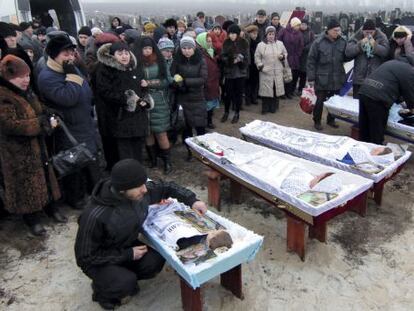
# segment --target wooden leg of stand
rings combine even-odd
[[[208,204],[216,208],[220,211],[221,198],[220,197],[220,173],[217,172],[213,170],[211,170],[207,172],[208,182]]]
[[[302,221],[294,218],[288,214],[287,215],[287,250],[292,251],[298,254],[302,261],[306,260],[305,259],[305,226],[306,224]]]
[[[385,184],[381,183],[379,184],[375,184],[374,187],[374,200],[376,203],[376,204],[380,206],[382,204],[382,200],[384,185]]]
[[[230,181],[230,185],[231,201],[236,204],[240,204],[241,202],[241,192],[242,188],[240,184],[238,182],[231,180]]]
[[[354,140],[359,140],[359,129],[356,125],[352,125],[354,126],[351,126],[351,138],[356,139]]]
[[[361,199],[359,203],[354,206],[351,207],[350,210],[358,214],[362,217],[365,217],[367,212],[368,197],[368,193],[365,193]]]
[[[245,298],[244,297],[242,291],[242,274],[241,265],[239,265],[234,268],[222,274],[221,275],[221,285],[225,288],[232,292],[235,296],[241,299]]]
[[[201,311],[202,309],[201,292],[201,288],[194,289],[187,284],[185,280],[183,280],[180,276],[181,294],[183,310],[186,311]]]
[[[319,241],[323,243],[325,243],[327,239],[327,222],[322,222],[309,227],[309,238],[313,239],[317,239]]]

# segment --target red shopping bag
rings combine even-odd
[[[315,94],[314,88],[309,87],[302,89],[302,93],[301,95],[299,104],[302,111],[308,114],[312,114],[317,98]]]

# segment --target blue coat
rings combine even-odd
[[[49,107],[57,110],[63,118],[68,128],[71,133],[79,143],[84,142],[92,153],[97,153],[97,132],[96,132],[93,118],[92,93],[87,81],[85,81],[79,72],[78,75],[72,74],[66,75],[60,65],[56,63],[53,59],[49,58],[47,62],[47,66],[40,73],[38,78],[39,84],[39,91],[42,96]],[[68,149],[72,146],[62,131],[58,131],[56,135],[58,139],[56,141],[58,150]]]

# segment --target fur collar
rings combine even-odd
[[[97,56],[97,58],[99,62],[107,66],[115,69],[121,71],[126,71],[130,68],[135,69],[137,66],[137,62],[136,58],[133,53],[130,52],[131,58],[131,59],[130,63],[128,67],[126,67],[115,60],[115,58],[111,55],[110,54],[110,48],[112,44],[108,43],[103,45],[98,49]]]
[[[47,67],[48,67],[52,70],[59,73],[64,73],[62,66],[62,65],[59,64],[50,57],[48,57],[47,63]]]
[[[223,45],[223,49],[230,50],[235,48],[239,50],[240,52],[243,51],[247,51],[247,50],[249,47],[248,41],[242,38],[238,37],[234,43],[232,40],[228,39],[225,40]]]
[[[193,65],[195,65],[199,64],[202,60],[202,54],[199,48],[196,48],[193,56],[191,56],[189,60],[183,55],[180,49],[178,51],[176,54],[176,58],[178,63],[182,64],[186,64],[188,62]]]
[[[28,96],[28,92],[20,89],[8,81],[1,77],[0,78],[0,87],[7,89],[9,91],[14,93],[19,96],[24,97],[26,100]]]

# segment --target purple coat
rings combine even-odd
[[[291,69],[296,70],[300,70],[300,58],[304,47],[304,43],[303,36],[300,31],[295,31],[289,25],[279,33],[278,40],[282,41],[287,49],[288,55],[288,62]]]

